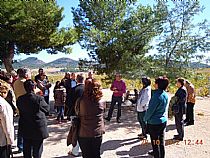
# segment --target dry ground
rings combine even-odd
[[[172,140],[174,134],[176,134],[176,130],[174,124],[174,120],[169,120],[166,132],[166,158],[209,158],[210,156],[210,116],[210,98],[198,98],[195,107],[195,125],[191,126],[185,127],[185,141],[177,143]],[[122,123],[120,124],[116,123],[114,116],[110,123],[106,123],[106,132],[103,138],[103,143],[101,149],[101,158],[149,158],[152,157],[146,154],[151,149],[151,145],[148,141],[148,143],[137,140],[137,136],[140,132],[139,125],[136,118],[136,113],[133,107],[124,107],[122,113]],[[43,158],[71,158],[71,156],[66,155],[70,148],[66,146],[66,138],[69,126],[68,123],[59,124],[55,124],[54,118],[49,119],[49,125],[50,137],[44,141],[44,147]],[[106,89],[105,94],[105,100],[110,99],[110,94]],[[14,157],[21,157],[21,155],[14,155]],[[195,142],[198,141],[198,144]]]

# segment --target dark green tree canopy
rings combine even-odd
[[[127,71],[132,68],[135,63],[134,61],[140,60],[147,52],[150,47],[150,43],[153,38],[158,35],[163,31],[162,23],[166,16],[167,15],[164,6],[160,3],[153,7],[148,6],[138,5],[135,0],[128,0],[118,1],[114,0],[104,1],[100,1],[80,0],[79,8],[73,8],[74,22],[75,28],[79,34],[79,39],[80,45],[90,51],[89,55],[94,62],[98,71],[102,73],[106,72],[108,74],[112,73],[114,70],[119,71]]]
[[[23,53],[29,54],[32,53],[37,53],[45,48],[49,53],[57,53],[58,51],[65,52],[70,51],[70,47],[65,47],[76,42],[76,33],[74,29],[70,28],[64,28],[58,29],[60,23],[63,18],[62,13],[63,9],[58,6],[55,1],[51,0],[47,1],[23,1],[12,0],[8,1],[1,1],[0,6],[0,59],[5,65],[7,71],[11,71],[12,67],[11,62],[13,58],[14,54]]]

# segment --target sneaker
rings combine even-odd
[[[107,117],[103,119],[105,119],[105,120],[109,122],[110,120],[111,119]]]

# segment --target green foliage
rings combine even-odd
[[[82,47],[87,49],[92,60],[90,62],[93,67],[97,69],[98,73],[102,73],[111,74],[115,71],[120,71],[124,72],[130,70],[132,70],[136,63],[139,62],[151,46],[149,44],[154,37],[162,32],[162,23],[164,18],[166,14],[164,6],[160,3],[154,7],[139,5],[134,7],[136,1],[126,0],[118,1],[114,0],[104,1],[98,1],[80,0],[79,8],[73,8],[74,23],[76,30],[79,34],[79,42]]]
[[[69,52],[71,48],[65,47],[76,42],[76,33],[74,29],[70,28],[64,28],[58,29],[60,21],[63,19],[62,13],[63,9],[58,6],[55,1],[50,1],[46,2],[41,0],[37,1],[23,1],[11,0],[9,1],[1,1],[0,6],[0,60],[5,63],[6,70],[11,72],[12,66],[7,64],[12,64],[11,61],[15,54],[23,53],[28,54],[33,53],[37,53],[45,48],[49,53],[57,53],[58,51],[65,52]]]
[[[175,1],[170,7],[165,4],[168,10],[168,15],[165,23],[164,24],[164,30],[158,40],[158,53],[153,58],[156,66],[167,73],[172,74],[173,72],[173,78],[180,74],[184,77],[188,73],[188,69],[191,59],[196,57],[201,58],[204,56],[196,54],[199,52],[206,52],[210,50],[209,35],[209,26],[207,20],[200,21],[199,23],[195,23],[194,18],[196,16],[203,11],[204,8],[201,7],[199,1]]]

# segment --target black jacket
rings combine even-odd
[[[178,102],[177,100],[180,109],[183,109],[179,111],[185,113],[186,106],[187,96],[187,91],[185,87],[183,86],[179,88],[175,94],[175,95],[178,99]]]
[[[80,97],[82,97],[84,90],[84,84],[78,84],[77,86],[72,89],[72,105],[73,105],[71,109],[70,116],[76,115],[75,114],[75,106],[76,100]]]
[[[49,136],[47,126],[47,122],[45,114],[49,112],[50,107],[49,106],[44,100],[44,98],[40,96],[33,93],[28,93],[24,95],[19,97],[17,101],[17,106],[19,110],[20,116],[19,123],[19,127],[20,133],[23,137],[24,138],[29,139],[33,139],[35,140],[40,139],[44,139],[48,137]]]

